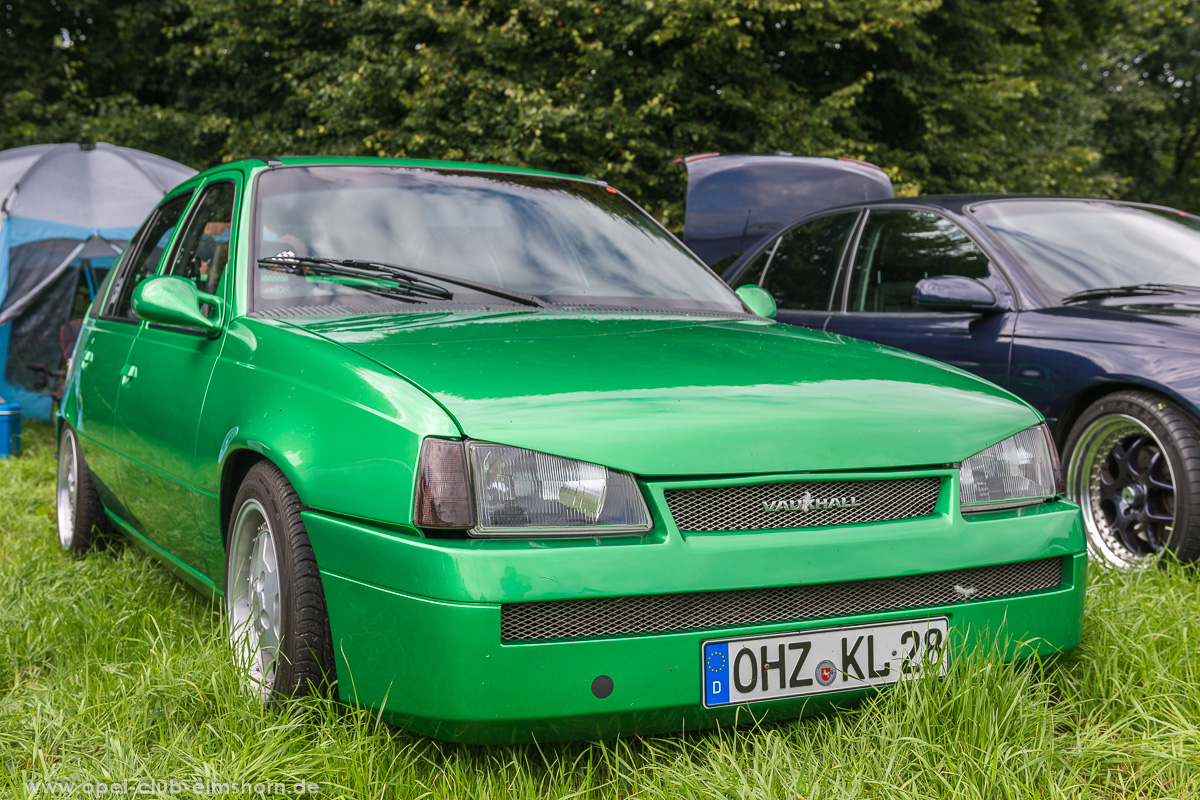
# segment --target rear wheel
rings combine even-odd
[[[59,441],[56,492],[56,502],[58,541],[61,549],[66,552],[80,554],[86,552],[94,542],[97,525],[103,523],[103,511],[88,467],[81,452],[77,435],[70,425],[64,424]]]
[[[1147,392],[1127,391],[1106,396],[1085,410],[1070,432],[1064,449],[1069,495],[1082,506],[1091,557],[1118,568],[1132,568],[1146,564],[1161,553],[1170,552],[1184,562],[1200,557],[1200,443],[1194,421],[1170,401]]]
[[[234,501],[226,568],[226,602],[234,660],[247,676],[253,691],[270,701],[324,691],[333,681],[333,657],[327,612],[317,564],[300,515],[301,505],[296,494],[279,469],[263,460],[249,470]]]

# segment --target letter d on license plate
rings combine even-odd
[[[711,707],[845,691],[891,684],[930,672],[943,675],[947,664],[947,617],[919,619],[705,642],[702,647],[703,705]]]

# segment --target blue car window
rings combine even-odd
[[[989,260],[962,230],[945,218],[931,212],[911,210],[884,210],[870,212],[859,241],[851,281],[848,311],[887,313],[920,311],[912,303],[912,294],[917,282],[926,277],[952,275],[978,279],[988,277]]]
[[[830,301],[845,246],[858,215],[858,211],[822,217],[785,232],[741,274],[741,283],[760,283],[774,298],[779,308],[798,310],[828,310]]]
[[[1178,211],[1120,205],[1097,201],[1041,199],[995,201],[981,204],[973,212],[1017,257],[1026,276],[1055,304],[1077,292],[1150,283],[1200,287],[1200,233],[1196,219]]]

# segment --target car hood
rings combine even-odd
[[[1200,293],[1194,294],[1128,298],[1109,298],[1045,309],[1036,313],[1057,318],[1066,323],[1055,328],[1055,338],[1104,343],[1166,348],[1195,353],[1200,351]],[[1022,329],[1018,321],[1018,335]]]
[[[960,371],[914,355],[873,344],[759,320],[656,315],[640,316],[543,312],[421,314],[287,321],[361,354],[423,388],[451,414],[467,437],[524,447],[649,476],[731,474],[868,469],[955,463],[1039,421],[1035,411],[998,387]]]

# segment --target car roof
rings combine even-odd
[[[1168,207],[1104,198],[1094,198],[1031,194],[1001,193],[963,193],[959,194],[922,195],[910,197],[899,197],[842,205],[837,208],[850,208],[897,205],[934,207],[958,214],[962,214],[972,206],[994,202],[1031,200],[1043,202],[1077,202],[1100,203],[1133,207],[1167,208]]]
[[[279,167],[328,165],[409,167],[436,170],[461,170],[539,176],[586,182],[603,186],[607,184],[603,181],[583,176],[518,167],[479,163],[400,158],[329,156],[252,156],[214,166],[202,172],[192,180],[202,179],[213,173],[235,167],[247,170]]]

